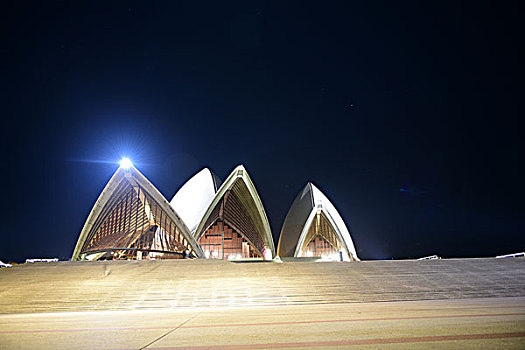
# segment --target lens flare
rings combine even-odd
[[[130,159],[128,158],[125,158],[121,159],[120,163],[120,167],[125,168],[123,169],[127,169],[131,167],[132,165],[132,163]]]

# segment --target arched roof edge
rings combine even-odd
[[[124,180],[127,173],[132,173],[133,178],[146,190],[176,224],[183,235],[188,241],[198,257],[202,258],[204,254],[201,248],[183,221],[171,206],[167,200],[149,180],[133,166],[128,169],[124,169],[120,166],[104,188],[92,209],[84,225],[74,250],[71,260],[78,260],[82,247],[94,223],[120,183]]]
[[[195,231],[195,239],[198,239],[205,223],[211,213],[228,189],[232,187],[236,180],[240,178],[245,183],[256,206],[259,215],[263,223],[266,239],[265,243],[269,243],[272,254],[272,258],[275,257],[275,247],[268,219],[261,200],[255,187],[244,166],[239,164],[229,175],[218,190],[214,198],[208,207],[197,228]]]

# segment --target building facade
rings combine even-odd
[[[358,261],[349,232],[340,216],[331,203],[316,187],[309,183],[292,204],[282,228],[277,251],[274,246],[272,234],[264,207],[255,187],[245,168],[241,165],[235,168],[223,182],[208,169],[203,169],[192,177],[182,186],[169,203],[161,193],[134,167],[120,167],[109,181],[96,202],[84,225],[72,256],[72,260],[205,258],[226,260],[257,259],[271,260],[277,256],[286,257],[327,257],[347,261]]]
[[[72,256],[72,260],[126,259],[163,258],[204,257],[204,253],[183,221],[170,205],[162,194],[134,167],[130,166],[126,168],[120,166],[100,195],[87,219],[81,232]]]
[[[219,189],[202,218],[194,234],[196,239],[201,246],[207,258],[229,259],[252,258],[261,258],[269,260],[275,257],[275,249],[269,223],[262,203],[253,183],[244,167],[241,165],[234,169]]]
[[[336,209],[326,196],[312,183],[308,183],[295,199],[286,216],[280,235],[277,253],[281,258],[290,257],[315,257],[329,260],[352,261],[359,261],[350,233],[342,218]]]

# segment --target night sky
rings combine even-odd
[[[311,180],[333,201],[351,231],[360,259],[399,259],[436,254],[444,258],[489,256],[525,251],[523,106],[524,88],[524,11],[519,1],[425,2],[283,2],[215,2],[54,1],[32,2],[15,1],[1,4],[1,139],[2,219],[0,251],[1,261],[20,261],[32,257],[70,258],[81,228],[99,194],[118,166],[118,160],[125,155],[169,200],[185,181],[205,166],[224,179],[237,164],[245,165],[257,188],[268,215],[276,246],[284,218],[297,193]]]

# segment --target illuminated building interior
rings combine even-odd
[[[264,244],[256,228],[246,210],[237,193],[246,193],[242,180],[237,180],[234,184],[232,189],[228,190],[215,207],[211,214],[208,218],[205,231],[198,240],[204,252],[205,256],[212,258],[223,259],[261,257]]]
[[[243,234],[231,227],[223,221],[217,220],[201,237],[198,241],[202,248],[206,258],[217,259],[222,259],[226,260],[230,259],[253,258],[260,258],[261,254],[248,241]]]
[[[205,257],[226,260],[246,258],[273,258],[273,243],[266,216],[259,198],[252,183],[243,167],[239,166],[232,173],[221,187],[198,228],[195,235],[204,252]]]
[[[304,242],[299,250],[298,257],[322,257],[335,259],[342,249],[342,245],[340,241],[337,237],[337,233],[326,216],[322,211],[318,211],[311,223],[306,235]]]
[[[188,180],[175,195],[170,203],[128,160],[123,161],[100,195],[85,223],[73,253],[72,260],[209,258],[226,260],[253,259],[272,260],[275,256],[296,258],[315,257],[330,260],[359,261],[348,229],[336,209],[324,194],[310,182],[295,199],[284,221],[276,253],[268,220],[260,198],[250,177],[242,165],[235,168],[223,183],[206,167]]]
[[[182,258],[186,255],[197,257],[202,255],[202,251],[185,226],[166,201],[147,179],[133,167],[120,167],[112,178],[97,201],[82,231],[73,255],[72,260],[137,259],[173,259]]]
[[[285,218],[280,234],[277,255],[282,258],[293,258],[318,257],[328,260],[351,261],[359,261],[348,228],[340,215],[328,198],[312,183],[308,183],[298,195],[292,204]]]

